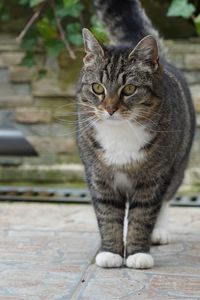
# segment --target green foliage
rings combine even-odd
[[[78,0],[63,0],[63,6],[61,7],[61,11],[62,10],[65,12],[65,16],[69,16],[77,18],[81,15],[80,14],[84,8],[83,4]]]
[[[194,18],[194,22],[197,34],[200,36],[200,13],[198,16]]]
[[[40,35],[44,40],[49,41],[47,40],[52,40],[57,38],[57,29],[56,24],[51,21],[51,20],[46,17],[43,17],[42,19],[37,22],[36,27]]]
[[[39,4],[43,2],[45,2],[45,0],[20,0],[19,3],[19,4],[24,5],[29,5],[31,7],[37,6]]]
[[[189,18],[195,11],[195,6],[193,4],[189,3],[188,4],[188,0],[173,0],[169,9],[167,13],[167,15],[173,17],[180,16],[185,18]]]
[[[35,58],[35,49],[42,49],[51,56],[58,56],[61,52],[66,51],[72,48],[81,46],[83,42],[81,32],[83,27],[89,27],[99,40],[105,41],[107,36],[101,24],[93,14],[93,7],[89,1],[83,0],[13,0],[16,6],[22,7],[30,12],[32,11],[32,18],[30,15],[28,21],[24,22],[25,34],[22,34],[21,46],[25,49],[26,53],[23,63],[28,66],[32,66],[36,63]],[[5,0],[0,0],[0,21],[8,21],[13,19]],[[26,28],[28,23],[28,29]]]
[[[5,6],[3,2],[0,2],[0,20],[5,22],[10,20],[10,14],[9,9]]]
[[[36,63],[36,59],[33,51],[29,50],[30,51],[27,51],[25,56],[22,61],[22,65],[30,67],[33,67]]]
[[[197,34],[200,35],[200,15],[198,11],[197,13],[197,7],[193,4],[188,1],[190,0],[172,0],[172,1],[167,13],[167,16],[172,17],[176,17],[191,18],[194,23],[194,25],[196,29]]]
[[[75,22],[74,23],[68,24],[66,27],[67,36],[70,43],[75,46],[81,46],[82,44],[81,26],[80,23],[76,22]]]
[[[97,18],[95,14],[94,16],[91,17],[91,30],[93,34],[97,37],[100,42],[106,42],[108,37],[107,38],[107,33],[106,33],[102,24]]]

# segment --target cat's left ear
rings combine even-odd
[[[93,35],[88,29],[84,28],[82,31],[83,38],[84,42],[84,46],[86,54],[83,60],[83,61],[85,65],[90,64],[91,64],[93,60],[94,60],[96,56],[104,56],[104,51],[101,45],[100,44]]]
[[[149,35],[149,36],[144,37],[136,46],[131,52],[129,55],[129,57],[130,59],[135,58],[153,67],[153,70],[156,71],[159,65],[158,47],[157,44],[156,40],[153,36]]]

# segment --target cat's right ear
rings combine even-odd
[[[101,45],[100,44],[93,35],[88,29],[84,28],[82,31],[83,38],[85,51],[86,54],[83,60],[84,64],[87,65],[92,63],[95,58],[95,57],[100,56],[104,56],[104,51]]]

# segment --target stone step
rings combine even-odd
[[[6,34],[2,34],[1,32],[0,37],[0,52],[4,52],[5,51],[7,52],[20,51],[20,49],[19,45],[16,41],[16,37],[12,35]]]
[[[52,120],[52,115],[50,110],[48,109],[44,109],[32,107],[26,108],[28,107],[19,107],[21,108],[17,108],[15,112],[15,118],[16,122],[21,123],[27,124],[44,123],[50,123]]]
[[[172,41],[174,40],[165,40],[164,43],[167,48],[168,48],[169,52],[176,53],[186,54],[191,53],[195,53],[199,54],[200,52],[200,40],[198,39],[195,44],[195,42],[188,43],[190,42],[187,40],[180,41],[180,40],[177,42]]]
[[[7,52],[0,52],[0,68],[4,68],[9,67],[15,65],[19,65],[22,61],[22,60],[25,55],[25,53],[23,52],[9,52],[5,51]]]
[[[3,73],[1,69],[0,78],[0,107],[14,107],[24,105],[30,105],[32,102],[32,98],[31,94],[30,85],[28,84],[23,83],[17,84],[12,84],[6,81],[6,78],[2,78],[4,73],[5,73],[5,77],[9,75],[8,74],[6,70],[3,71]],[[6,82],[3,81],[5,80]]]
[[[56,78],[51,78],[45,77],[47,78],[42,78],[41,80],[35,81],[32,84],[32,92],[35,97],[46,97],[48,98],[53,97],[51,98],[60,97],[74,97],[75,93],[75,87],[74,89],[75,83],[76,82],[68,82],[70,83],[63,82]]]
[[[6,68],[0,68],[0,84],[7,84],[9,82],[10,78],[9,70]]]
[[[0,96],[3,97],[4,95],[7,96],[25,96],[30,95],[31,92],[30,85],[25,83],[14,84],[7,82],[0,82],[0,92],[1,90]]]
[[[25,164],[27,165],[15,166],[0,166],[0,172],[1,182],[21,182],[53,182],[57,183],[70,182],[84,182],[84,171],[83,166],[79,164],[45,165],[35,165]]]
[[[36,76],[36,68],[32,67],[20,66],[16,65],[18,66],[12,66],[9,68],[10,80],[12,82],[16,83],[20,83],[29,82],[34,79],[34,76]]]
[[[66,138],[67,137],[45,137],[31,136],[27,136],[27,138],[29,141],[39,153],[43,153],[44,154],[48,152],[48,153],[61,154],[72,154],[77,155],[76,143],[74,138],[70,137]]]
[[[197,113],[200,113],[200,85],[191,85],[190,87],[192,95],[192,96],[194,103],[195,109]]]
[[[33,100],[32,96],[26,95],[27,96],[19,95],[0,95],[0,108],[17,107],[25,106],[29,106],[33,104]]]

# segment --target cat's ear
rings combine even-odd
[[[84,28],[82,31],[83,38],[85,51],[86,54],[83,60],[84,64],[90,64],[94,60],[96,56],[104,56],[104,51],[101,45],[100,44],[93,35],[88,29]]]
[[[154,71],[157,70],[159,63],[158,48],[156,40],[153,36],[149,35],[148,35],[141,40],[131,52],[129,55],[129,58],[135,58],[153,67]]]

